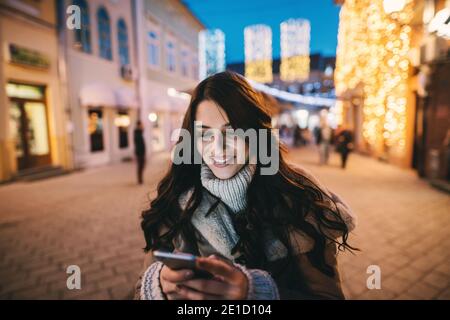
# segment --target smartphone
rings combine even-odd
[[[194,271],[194,277],[198,278],[202,278],[209,279],[213,278],[212,274],[206,271],[196,269],[196,256],[191,254],[183,253],[175,253],[156,250],[153,251],[153,255],[157,260],[162,262],[170,268],[170,269],[175,270],[186,269],[190,269]]]

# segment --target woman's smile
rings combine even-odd
[[[219,168],[223,168],[231,164],[234,164],[234,156],[229,156],[227,157],[210,157],[212,163],[215,167]]]

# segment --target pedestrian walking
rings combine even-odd
[[[143,184],[143,173],[145,168],[146,156],[146,150],[145,141],[143,135],[143,127],[142,123],[139,119],[136,123],[136,127],[134,131],[134,141],[135,153],[137,164],[137,174],[138,184]]]
[[[339,131],[336,136],[336,151],[340,154],[341,158],[341,168],[344,169],[346,168],[347,160],[350,153],[353,149],[353,134],[351,130],[343,126],[339,127]]]
[[[298,124],[297,123],[294,127],[293,132],[294,130],[294,145],[295,147],[299,147],[299,146],[303,145],[303,141],[302,130]]]
[[[200,82],[195,89],[183,122],[183,129],[198,140],[190,143],[196,150],[190,153],[191,160],[177,164],[173,162],[168,172],[159,184],[156,197],[152,200],[148,210],[143,211],[141,225],[145,235],[147,253],[140,279],[137,283],[135,299],[273,299],[344,299],[341,287],[336,255],[340,249],[353,249],[347,242],[347,236],[356,224],[350,208],[335,194],[329,190],[304,168],[286,163],[283,148],[276,148],[278,169],[274,174],[264,174],[267,163],[264,157],[248,153],[252,149],[248,140],[232,135],[231,139],[244,139],[231,147],[221,142],[223,135],[234,129],[266,131],[266,135],[258,135],[259,145],[264,136],[275,134],[270,126],[271,122],[260,95],[244,78],[236,73],[227,71],[213,75]],[[154,257],[153,251],[163,249],[167,251],[179,251],[197,256],[194,269],[173,269]],[[211,278],[200,278],[196,276],[198,270],[210,272]],[[194,134],[196,120],[202,123],[201,134]],[[245,152],[245,162],[237,162],[235,155]],[[195,161],[195,154],[200,155],[201,163]],[[177,144],[185,143],[186,134]]]
[[[315,134],[316,144],[318,145],[319,155],[319,162],[322,166],[328,164],[330,151],[330,146],[332,142],[334,137],[333,138],[334,133],[332,128],[328,124],[328,122],[324,119],[322,119],[320,126],[315,128],[314,132]]]

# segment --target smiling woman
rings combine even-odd
[[[240,75],[230,72],[222,72],[203,80],[195,90],[183,122],[183,129],[194,135],[196,121],[201,122],[203,133],[199,139],[190,141],[192,149],[191,161],[171,165],[170,170],[158,185],[158,192],[149,209],[143,212],[141,224],[147,244],[145,249],[147,253],[143,272],[136,286],[136,298],[147,299],[268,299],[343,298],[336,260],[337,250],[353,249],[347,242],[348,233],[355,227],[355,219],[350,209],[340,198],[318,182],[313,176],[302,168],[289,165],[284,161],[284,151],[268,146],[267,150],[277,150],[278,169],[273,175],[262,174],[265,165],[257,153],[255,160],[248,156],[249,143],[245,140],[227,146],[227,141],[221,138],[223,132],[232,129],[265,131],[272,136],[271,120],[261,96]],[[213,274],[213,279],[197,278],[192,269],[174,270],[153,258],[152,251],[161,249],[184,252],[196,255],[196,268]],[[236,160],[235,153],[245,153],[243,164]],[[203,159],[202,163],[195,163],[196,156]],[[263,145],[257,136],[257,147]],[[263,143],[272,144],[274,140],[269,139]],[[213,134],[206,133],[213,128]]]
[[[232,126],[230,125],[228,117],[223,109],[212,100],[204,100],[198,106],[196,120],[202,124],[202,139],[197,140],[197,148],[203,159],[215,176],[221,179],[227,179],[232,177],[246,164],[237,162],[237,155],[240,146],[245,153],[244,156],[247,160],[246,144],[241,139],[240,143],[236,143],[230,133]],[[225,132],[225,139],[222,137]]]

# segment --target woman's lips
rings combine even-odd
[[[226,158],[211,158],[212,162],[213,165],[218,168],[223,168],[231,164],[231,162],[233,159],[233,157],[230,157]]]

